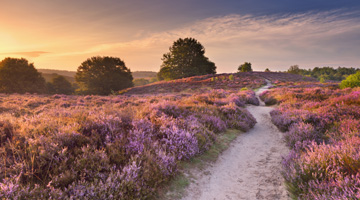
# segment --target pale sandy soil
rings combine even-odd
[[[196,169],[191,170],[188,175],[192,180],[182,200],[236,200],[247,199],[251,200],[258,199],[274,200],[289,199],[283,183],[283,179],[280,173],[282,156],[288,154],[288,148],[284,145],[282,134],[271,122],[269,112],[273,109],[270,107],[266,107],[263,104],[259,106],[247,106],[248,109],[258,122],[253,129],[246,133],[240,135],[237,139],[233,141],[229,149],[222,153],[217,161],[206,168],[202,170]],[[258,91],[257,94],[267,89],[267,85]]]

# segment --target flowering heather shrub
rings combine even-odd
[[[27,95],[0,95],[0,108],[7,108],[0,111],[0,199],[32,199],[36,198],[45,199],[144,199],[152,197],[157,187],[172,177],[177,172],[177,163],[181,160],[185,160],[207,150],[216,140],[217,135],[229,128],[236,128],[245,131],[254,126],[255,120],[248,111],[240,107],[244,105],[252,95],[250,91],[246,91],[246,95],[233,94],[233,90],[219,90],[212,91],[203,91],[199,94],[176,94],[129,96],[75,96],[57,95],[49,96]],[[238,77],[234,76],[234,83]]]
[[[288,147],[295,148],[295,144],[298,144],[299,147],[305,141],[315,141],[319,143],[324,140],[323,139],[323,135],[316,130],[313,125],[307,123],[301,122],[291,125],[288,132],[285,132],[285,139],[287,143]]]
[[[277,104],[277,100],[272,96],[270,95],[270,91],[265,91],[263,92],[259,95],[260,99],[264,102],[266,106],[269,106]]]
[[[220,117],[205,114],[200,116],[199,121],[202,124],[210,130],[214,132],[215,133],[219,133],[225,131],[227,129],[226,122],[221,119]]]
[[[311,88],[278,88],[268,92],[281,103],[279,107],[271,112],[272,121],[280,130],[284,132],[285,138],[292,151],[283,161],[284,176],[289,190],[293,198],[304,199],[360,199],[360,153],[360,125],[359,121],[360,117],[360,94],[359,89],[345,89],[341,90],[335,87],[330,86],[322,88],[317,87]]]
[[[284,160],[283,164],[285,167],[284,176],[289,187],[291,193],[303,199],[344,199],[341,197],[346,197],[345,199],[358,199],[360,196],[360,157],[359,153],[360,149],[360,138],[356,137],[331,145],[311,143],[308,147],[308,150],[290,158]]]
[[[243,131],[247,131],[255,125],[256,121],[256,119],[246,110],[242,108],[238,107],[233,104],[229,104],[231,105],[227,105],[220,108],[220,112],[223,117],[224,118],[227,125],[227,127],[232,128],[238,129]]]
[[[232,94],[228,96],[227,101],[230,103],[234,103],[236,106],[243,107],[245,106],[245,99],[238,95],[234,93],[232,93]]]
[[[260,105],[259,99],[256,96],[255,92],[251,90],[245,90],[238,92],[238,95],[242,98],[240,99],[245,99],[245,103],[255,105],[257,106]]]

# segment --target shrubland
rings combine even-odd
[[[0,95],[0,153],[1,157],[0,168],[0,198],[11,199],[143,199],[152,197],[159,186],[170,179],[176,173],[179,162],[190,158],[207,150],[225,130],[230,128],[246,131],[253,127],[256,121],[250,113],[244,108],[245,104],[259,104],[254,92],[250,90],[243,90],[231,91],[219,89],[198,93],[189,93],[125,96],[81,96],[59,95],[48,96],[34,95]]]
[[[304,77],[282,73],[271,73],[245,72],[245,73],[211,75],[199,76],[165,82],[163,81],[122,91],[124,95],[100,96],[93,95],[81,96],[68,95],[0,94],[0,198],[10,199],[147,199],[154,196],[157,189],[172,179],[178,171],[179,163],[207,151],[228,128],[246,131],[253,127],[257,120],[244,108],[246,104],[259,105],[259,101],[252,90],[266,83],[264,78],[284,85],[288,80],[302,81]]]
[[[360,88],[348,89],[340,89],[332,84],[293,84],[297,87],[283,87],[274,89],[266,92],[261,95],[263,99],[271,104],[278,104],[279,106],[271,112],[273,122],[284,134],[287,145],[291,148],[291,153],[283,160],[284,175],[288,189],[294,198],[301,199],[360,199],[360,156],[359,152],[360,148]]]

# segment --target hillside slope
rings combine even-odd
[[[36,69],[44,75],[47,76],[49,76],[49,74],[55,74],[62,75],[62,76],[74,78],[76,73],[76,71],[59,70],[51,69]],[[145,78],[149,78],[156,77],[157,72],[147,71],[133,71],[132,74],[134,79]]]
[[[313,82],[317,81],[316,79],[299,75],[286,73],[274,72],[242,72],[244,73],[225,74],[205,75],[192,77],[169,81],[162,81],[142,86],[135,87],[131,88],[121,91],[122,94],[147,94],[162,93],[185,92],[191,92],[196,91],[201,92],[202,90],[206,91],[210,89],[233,89],[237,90],[245,87],[253,89],[258,88],[262,85],[266,84],[265,79],[269,80],[274,83],[289,82]]]

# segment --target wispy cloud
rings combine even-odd
[[[253,16],[249,15],[231,15],[209,18],[195,22],[187,26],[164,32],[148,34],[137,40],[126,42],[97,45],[82,51],[64,53],[57,56],[76,55],[91,55],[115,54],[124,59],[130,67],[139,68],[145,66],[152,70],[158,70],[162,54],[166,52],[175,40],[181,37],[194,37],[205,46],[207,56],[216,63],[220,72],[228,72],[235,71],[237,66],[246,61],[252,62],[255,67],[259,70],[269,67],[283,70],[294,64],[298,64],[303,67],[311,67],[328,65],[333,66],[343,65],[356,67],[360,62],[358,54],[360,50],[360,19],[357,13],[344,13],[341,9],[336,11],[316,13],[312,12],[289,15]]]
[[[14,55],[18,55],[27,57],[31,57],[33,58],[41,56],[42,54],[46,54],[51,52],[39,51],[30,51],[28,52],[14,52],[4,53],[0,53],[0,55],[10,55],[8,56],[12,55],[10,56]]]

